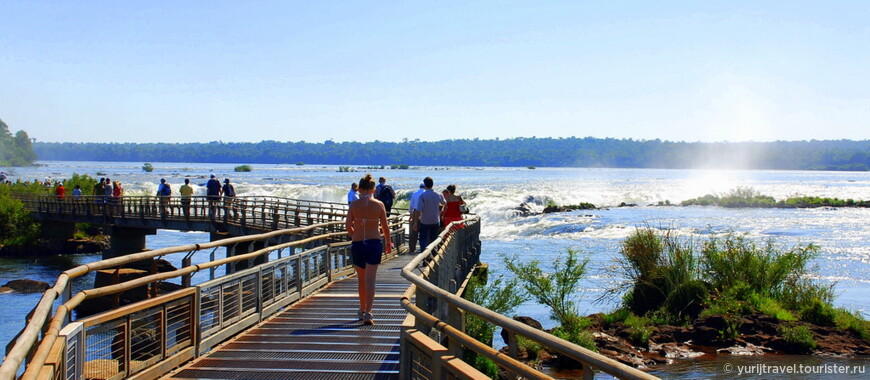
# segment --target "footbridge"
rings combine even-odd
[[[471,303],[463,298],[467,283],[479,264],[481,221],[471,214],[465,220],[452,223],[421,253],[414,255],[387,255],[379,271],[374,326],[364,326],[356,317],[356,283],[350,258],[350,243],[340,221],[316,220],[312,224],[188,245],[132,253],[73,268],[62,273],[26,318],[27,325],[7,347],[7,354],[0,368],[0,380],[11,379],[480,379],[489,378],[472,365],[476,356],[491,360],[511,378],[547,379],[551,377],[517,360],[519,336],[535,342],[549,350],[582,363],[584,379],[602,371],[618,378],[651,379],[655,377]],[[177,270],[153,272],[140,278],[74,292],[73,279],[159,257],[183,264]],[[506,354],[466,334],[465,322],[471,315],[507,331],[511,341]],[[148,295],[147,299],[81,318],[77,308],[88,299],[117,296],[137,289]],[[405,252],[407,217],[394,214],[390,219],[392,240]],[[242,245],[258,248],[244,253],[217,259],[213,251]],[[245,261],[251,266],[219,275],[212,269]],[[165,292],[167,282],[177,286]]]

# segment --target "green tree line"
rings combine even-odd
[[[32,146],[31,139],[25,131],[20,130],[13,135],[9,130],[8,125],[0,119],[0,166],[26,166],[31,164],[38,158]]]
[[[406,140],[401,142],[304,142],[263,141],[256,143],[211,142],[207,143],[61,143],[36,142],[33,146],[41,160],[133,161],[148,162],[188,162],[290,164],[300,162],[339,165],[387,165],[396,164],[438,166],[518,166],[648,168],[723,168],[821,170],[870,170],[870,141],[830,140],[724,143],[681,142],[604,138],[530,138],[484,140],[478,139],[458,139],[435,141]]]

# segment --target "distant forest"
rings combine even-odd
[[[867,171],[870,167],[870,140],[858,141],[845,140],[777,142],[713,143],[600,138],[540,138],[533,137],[495,140],[461,139],[430,142],[411,140],[399,142],[334,142],[330,140],[321,143],[264,141],[253,143],[212,142],[208,143],[56,143],[36,142],[33,146],[40,160],[56,160],[223,163],[372,165],[453,166],[507,166],[647,168],[721,168]]]
[[[20,130],[13,135],[9,129],[8,125],[0,119],[0,166],[26,166],[31,164],[38,158],[32,147],[32,142],[26,131]]]

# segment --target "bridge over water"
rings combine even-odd
[[[187,215],[180,204],[162,208],[157,199],[126,200],[122,205],[44,198],[27,198],[27,207],[44,222],[68,223],[99,219],[114,228],[173,228],[240,235],[201,243],[119,255],[63,272],[27,317],[28,324],[7,348],[7,355],[0,367],[0,379],[324,379],[477,379],[488,378],[463,360],[470,353],[488,358],[516,378],[550,378],[516,359],[518,335],[584,364],[584,378],[591,378],[597,370],[622,378],[653,379],[650,375],[466,301],[461,297],[480,257],[480,219],[473,215],[448,227],[421,253],[414,256],[389,255],[379,270],[375,326],[362,326],[355,317],[356,291],[347,235],[343,230],[345,205],[277,199],[257,203],[252,199],[240,202],[236,219],[231,206],[217,211],[203,199]],[[181,255],[182,268],[73,293],[70,280],[96,272],[116,270],[139,261]],[[472,314],[510,333],[509,354],[503,354],[465,334],[465,318]],[[121,294],[138,289],[149,295],[148,299],[77,319],[74,311],[85,300]],[[405,241],[406,216],[391,216],[391,238],[400,244]],[[210,279],[194,285],[193,274],[209,270]],[[180,284],[177,291],[159,292],[161,282]],[[191,261],[201,251],[212,252],[204,262]],[[227,275],[216,276],[213,268],[227,266]],[[213,252],[226,247],[228,256],[218,259]]]

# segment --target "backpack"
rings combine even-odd
[[[169,185],[168,184],[164,184],[163,187],[162,187],[159,195],[166,196],[170,196],[171,194],[171,189]]]
[[[392,204],[393,200],[395,196],[395,192],[390,185],[383,185],[380,190],[376,196],[376,198],[385,204]]]

